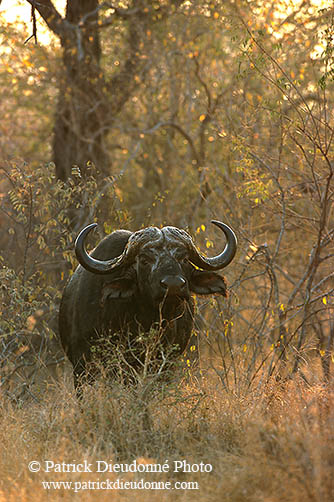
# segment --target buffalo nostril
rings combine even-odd
[[[170,292],[173,293],[177,292],[183,289],[183,288],[186,284],[186,282],[184,278],[180,276],[173,276],[169,275],[171,276],[165,276],[160,282],[162,286]]]

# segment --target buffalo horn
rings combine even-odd
[[[99,274],[103,275],[109,273],[117,267],[123,265],[127,261],[128,255],[128,248],[127,246],[121,255],[106,261],[99,260],[88,254],[85,248],[85,239],[90,231],[98,225],[94,223],[87,226],[81,231],[76,239],[75,244],[75,250],[76,256],[80,264],[87,270],[95,274]]]
[[[237,247],[237,239],[235,234],[231,228],[227,225],[219,221],[213,220],[211,222],[223,231],[227,240],[227,243],[223,251],[218,255],[214,257],[206,257],[200,254],[193,243],[192,244],[190,250],[190,254],[189,258],[192,263],[201,268],[205,270],[219,270],[225,268],[233,259],[236,253]]]

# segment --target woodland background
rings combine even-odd
[[[11,21],[0,13],[1,103],[0,138],[0,288],[1,292],[0,347],[2,441],[0,494],[6,500],[28,497],[44,501],[49,494],[41,486],[42,474],[30,474],[26,466],[30,459],[114,458],[158,462],[182,458],[213,463],[213,473],[183,476],[200,482],[200,490],[149,495],[158,499],[252,501],[329,501],[334,499],[333,465],[334,259],[333,179],[334,87],[334,11],[332,1],[235,1],[128,0],[109,3],[92,0],[61,2],[19,1],[15,10],[31,5],[31,22]],[[209,223],[211,219],[223,220],[238,233],[238,255],[225,272],[230,288],[229,299],[198,299],[196,329],[200,362],[178,385],[158,387],[139,380],[137,388],[112,387],[102,379],[94,390],[88,389],[81,407],[76,403],[66,361],[57,341],[57,313],[62,291],[76,264],[73,252],[74,237],[85,224],[97,221],[100,233],[91,238],[92,247],[104,235],[119,227],[135,230],[148,225],[173,225],[189,230],[201,250],[213,254],[222,247],[222,238]],[[51,493],[53,499],[126,499],[134,494],[90,492],[76,494],[62,489]],[[147,429],[142,418],[142,409],[150,409],[151,425]],[[136,493],[136,500],[146,500],[147,493]]]

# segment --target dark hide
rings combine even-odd
[[[187,260],[187,248],[179,241],[166,239],[162,231],[156,229],[160,238],[150,238],[139,247],[138,253],[132,262],[116,269],[105,275],[98,275],[86,270],[80,264],[65,288],[60,308],[59,321],[60,338],[65,351],[74,368],[75,387],[87,369],[86,364],[92,360],[92,355],[100,345],[109,353],[108,368],[114,375],[117,371],[117,361],[112,362],[113,351],[124,350],[123,355],[128,367],[140,371],[145,358],[145,342],[152,327],[157,329],[159,341],[159,362],[172,350],[171,361],[184,352],[190,339],[193,327],[194,304],[192,293],[204,295],[217,293],[226,296],[226,281],[216,273],[197,269]],[[121,255],[132,233],[124,230],[117,230],[103,239],[90,256],[100,260],[109,260]],[[136,347],[134,354],[127,349],[132,345]],[[107,359],[101,351],[99,359]]]

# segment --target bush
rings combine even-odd
[[[79,229],[96,218],[102,210],[101,199],[111,210],[116,197],[113,192],[114,180],[105,178],[103,186],[98,187],[93,174],[95,167],[91,166],[91,175],[84,180],[81,179],[79,170],[73,169],[73,176],[66,183],[55,180],[53,164],[49,164],[33,170],[29,165],[13,165],[6,170],[2,190],[6,190],[1,199],[1,224],[0,240],[2,249],[0,278],[3,307],[0,318],[0,361],[2,377],[1,384],[4,391],[14,398],[22,398],[32,394],[31,384],[34,383],[41,368],[53,368],[64,359],[56,338],[58,309],[63,287],[72,271],[77,264],[73,252],[73,240]]]

